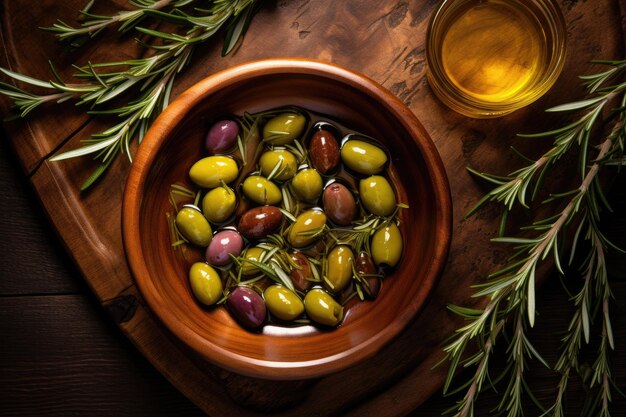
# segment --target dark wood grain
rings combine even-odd
[[[0,330],[4,336],[0,349],[0,388],[3,392],[0,409],[3,416],[58,416],[81,415],[107,416],[204,415],[196,407],[174,389],[133,347],[110,322],[102,310],[98,309],[95,302],[84,292],[76,294],[61,295],[2,297],[0,301]]]
[[[65,293],[76,292],[82,281],[70,280],[67,277],[53,273],[70,263],[70,259],[57,240],[53,238],[55,232],[47,220],[45,213],[36,201],[36,197],[27,180],[21,172],[19,164],[3,135],[0,144],[0,173],[4,186],[0,203],[0,212],[8,214],[0,217],[0,229],[2,233],[0,254],[16,253],[11,259],[0,263],[0,295]],[[18,242],[19,249],[12,246],[14,242]],[[78,276],[78,272],[74,270],[74,275]]]
[[[0,415],[9,417],[63,416],[112,416],[195,417],[205,414],[185,398],[142,356],[113,323],[64,253],[52,250],[58,242],[25,178],[12,172],[15,163],[4,141],[0,141],[0,173],[0,192],[5,200],[20,202],[20,210],[6,210],[2,232],[11,233],[11,241],[0,240],[3,264],[0,280],[8,289],[0,298],[0,331],[3,336],[0,349]],[[543,313],[532,338],[541,352],[553,363],[559,344],[557,336],[567,325],[571,306],[556,276],[546,282],[538,297],[538,310]],[[626,385],[626,310],[617,303],[612,312],[617,349],[612,358],[615,367],[617,383],[622,387]],[[535,366],[529,376],[532,385],[545,405],[551,400],[558,375]],[[607,228],[617,236],[626,237],[626,177],[615,186],[625,190],[612,199],[616,214]],[[444,398],[437,392],[430,400],[408,415],[416,417],[436,417],[454,401],[454,397]],[[47,265],[46,277],[49,281],[44,288],[36,286],[39,274],[24,274],[24,256]],[[568,400],[570,417],[576,416],[585,392],[579,381],[574,381]],[[499,398],[495,393],[487,392],[481,401],[479,415],[484,415],[495,406]],[[611,275],[620,281],[613,285],[617,301],[626,296],[626,273]],[[624,400],[617,395],[613,416],[618,417],[626,415]],[[392,390],[386,401],[391,404],[403,401],[407,392]],[[626,271],[626,261],[618,264],[612,263],[612,271]],[[503,368],[505,360],[501,355],[495,362],[498,370]],[[527,415],[536,415],[533,405],[527,402]],[[236,380],[231,380],[226,376],[223,383],[242,385]],[[250,391],[240,390],[240,396],[250,395]],[[374,415],[375,407],[366,415]],[[249,385],[251,391],[259,386]],[[57,295],[68,291],[72,294]]]
[[[483,190],[464,172],[467,165],[503,173],[519,162],[507,151],[516,132],[539,130],[555,122],[542,113],[542,109],[581,94],[576,75],[592,71],[591,58],[618,58],[624,56],[623,23],[617,0],[563,2],[568,26],[570,52],[563,74],[551,92],[534,105],[501,119],[488,121],[469,120],[451,112],[434,99],[425,80],[423,50],[426,21],[436,2],[432,1],[400,2],[392,1],[376,2],[375,7],[363,7],[363,2],[295,1],[271,3],[258,14],[241,49],[233,56],[221,60],[216,41],[196,53],[194,62],[175,90],[175,95],[210,73],[247,60],[279,56],[299,56],[325,60],[356,69],[377,80],[403,100],[424,124],[442,155],[453,184],[455,238],[443,282],[420,318],[396,341],[367,363],[317,382],[307,390],[306,401],[286,410],[281,415],[375,414],[392,416],[408,413],[438,389],[444,370],[429,370],[440,355],[439,344],[459,322],[445,311],[446,303],[468,304],[469,286],[503,261],[505,253],[488,242],[495,230],[496,212],[488,210],[468,222],[461,219]],[[60,234],[60,243],[68,252],[100,303],[110,307],[121,329],[148,359],[174,384],[204,410],[215,415],[258,415],[240,404],[275,406],[275,391],[261,389],[257,382],[203,364],[174,342],[157,323],[139,299],[127,269],[121,246],[119,205],[129,163],[122,158],[116,162],[95,193],[79,194],[77,187],[95,166],[80,160],[55,165],[42,160],[51,153],[74,148],[89,134],[98,130],[98,122],[86,118],[68,107],[39,113],[28,123],[14,122],[6,125],[10,141],[54,229]],[[49,25],[57,16],[70,21],[82,4],[78,0],[63,2],[47,0],[34,10],[26,0],[1,2],[3,64],[47,79],[45,62],[49,55],[58,58],[61,74],[69,74],[68,62],[107,57],[115,50],[110,44],[90,47],[75,55],[66,55],[52,39],[32,27]],[[112,41],[131,57],[139,53],[129,38]],[[97,2],[101,12],[111,8],[119,2]],[[338,387],[329,392],[325,386]],[[6,108],[6,99],[0,102]]]
[[[179,392],[145,359],[122,333],[95,297],[59,242],[26,178],[19,171],[19,165],[8,146],[5,135],[0,132],[0,208],[5,215],[0,216],[0,251],[3,255],[0,269],[0,378],[0,416],[112,416],[141,416],[172,415],[200,416],[205,414]]]

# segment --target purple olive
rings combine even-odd
[[[233,147],[239,132],[239,127],[238,123],[232,120],[225,119],[218,121],[212,125],[206,137],[205,146],[206,150],[211,154],[221,153]]]
[[[209,264],[216,266],[223,266],[228,265],[231,261],[231,254],[236,257],[241,254],[243,247],[243,240],[240,234],[233,230],[224,230],[215,234],[206,250],[206,259]]]
[[[245,327],[252,329],[257,328],[262,325],[266,317],[266,306],[262,297],[255,291],[251,288],[240,286],[231,292],[226,303],[229,310],[238,322]]]

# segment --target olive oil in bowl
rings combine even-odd
[[[473,117],[495,117],[509,113],[534,101],[551,87],[562,69],[565,51],[565,23],[558,7],[552,0],[444,0],[433,15],[429,28],[427,44],[427,56],[429,67],[429,81],[436,94],[449,106],[460,113]]]

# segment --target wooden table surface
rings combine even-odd
[[[2,264],[0,276],[0,415],[82,415],[202,415],[201,411],[160,375],[117,327],[102,307],[103,288],[88,287],[84,278],[93,274],[83,253],[73,246],[73,260],[63,247],[72,246],[72,230],[55,230],[49,223],[48,216],[72,225],[71,214],[53,211],[52,194],[41,194],[51,182],[85,171],[76,164],[57,170],[41,159],[47,152],[59,150],[54,144],[79,127],[94,128],[79,117],[67,115],[51,137],[45,126],[58,121],[59,113],[39,114],[38,130],[28,134],[44,136],[43,147],[30,149],[16,143],[27,130],[13,127],[11,137],[2,137],[0,152],[0,206],[3,214],[0,218]],[[307,46],[309,55],[343,63],[366,62],[361,69],[381,82],[406,101],[424,122],[444,156],[447,169],[454,174],[453,195],[465,204],[454,211],[458,220],[479,191],[467,177],[457,175],[469,161],[490,169],[490,157],[507,148],[505,144],[492,140],[494,134],[511,135],[539,114],[538,110],[521,112],[507,119],[488,123],[472,122],[448,112],[433,100],[423,81],[423,63],[419,63],[419,51],[398,50],[404,61],[387,77],[383,64],[370,60],[368,51],[330,42],[328,50]],[[595,53],[624,54],[623,36],[619,31],[620,18],[606,11],[619,9],[620,1],[604,1],[597,3],[565,2],[577,50],[564,74],[560,89],[570,98],[578,69],[574,63],[587,62]],[[548,277],[538,296],[539,323],[531,334],[549,363],[555,363],[558,354],[559,334],[567,325],[572,308],[556,277]],[[418,23],[422,24],[434,2],[421,1],[417,10],[411,10],[407,3],[387,2],[385,10],[371,13],[343,7],[340,12],[370,17],[384,16],[386,29],[404,35]],[[626,378],[626,308],[617,302],[612,310],[617,349],[614,360],[618,385],[623,385]],[[530,371],[531,383],[542,403],[549,404],[558,376],[535,365]],[[252,33],[266,34],[274,15],[289,17],[309,8],[307,2],[279,3],[277,8],[260,17]],[[404,397],[408,383],[396,384],[404,389],[389,389],[377,404],[378,410],[387,403],[390,409],[407,409],[396,404],[417,403]],[[455,399],[436,396],[411,412],[414,416],[436,416]],[[346,41],[352,37],[337,25],[335,34],[300,27],[293,21],[300,39],[328,36]],[[616,300],[626,298],[625,265],[617,263],[613,272]],[[109,191],[120,192],[126,167],[117,166],[107,181]],[[393,47],[393,41],[418,43],[409,37],[397,39],[378,31],[376,37],[364,36],[361,42],[375,44],[381,39]],[[580,408],[584,390],[576,380],[570,400],[572,415]],[[28,24],[28,13],[22,13],[20,18],[4,19],[18,32]],[[487,393],[478,414],[482,416],[495,404],[497,394]],[[624,218],[617,216],[609,226],[615,233],[624,235]],[[592,26],[593,18],[612,22],[611,33]],[[613,415],[626,415],[626,403],[617,397]],[[60,2],[46,0],[47,14],[60,13]],[[615,196],[617,213],[626,211],[624,192]],[[271,57],[271,51],[249,49],[249,57]],[[189,83],[208,70],[197,66],[184,83]],[[28,68],[28,51],[19,50],[20,62]],[[462,284],[467,296],[467,277],[459,277],[451,283]],[[300,47],[293,43],[286,53],[295,55]],[[159,363],[158,351],[152,350],[150,359]],[[263,44],[268,48],[276,47],[268,37]],[[20,46],[19,38],[11,38],[11,45]],[[367,413],[367,407],[356,407],[357,413]],[[20,149],[17,157],[7,142]],[[16,3],[4,1],[4,11]],[[552,94],[547,103],[563,98]],[[480,268],[488,270],[490,261],[484,261]],[[480,236],[486,238],[491,232],[486,228]],[[528,415],[538,415],[535,409],[529,408]],[[405,19],[408,9],[414,20]],[[413,385],[422,383],[412,375]],[[617,188],[626,189],[623,179]],[[599,12],[596,17],[583,11]],[[496,257],[485,252],[484,259]],[[478,242],[481,247],[488,247],[487,242]],[[40,207],[38,200],[43,200],[45,210]],[[142,344],[135,334],[133,342]],[[501,357],[495,366],[503,366]],[[472,186],[471,193],[462,193]],[[455,160],[445,158],[455,154]],[[83,270],[75,266],[76,259]],[[414,101],[417,96],[425,101]],[[466,224],[465,232],[472,229]]]
[[[22,174],[12,152],[3,137],[0,143],[0,222],[0,251],[2,258],[0,265],[0,394],[0,416],[121,416],[182,417],[203,416],[203,412],[171,385],[131,344],[102,308],[61,246],[55,232],[49,224],[26,178]],[[555,363],[559,342],[556,336],[566,327],[572,310],[557,276],[552,276],[538,294],[538,309],[541,313],[537,328],[533,330],[533,340],[550,363]],[[612,309],[616,344],[616,351],[613,360],[618,385],[626,388],[626,296],[626,262],[613,262],[613,283],[616,299]],[[539,398],[547,405],[552,398],[558,375],[534,365],[529,379]],[[454,398],[443,398],[438,394],[409,415],[416,417],[436,417],[453,402]],[[576,378],[569,398],[571,416],[577,416],[584,390]],[[626,192],[622,191],[616,209],[623,214],[613,223],[622,235],[626,235]],[[487,391],[476,416],[484,416],[496,403],[497,395]],[[613,417],[626,416],[626,401],[616,396]],[[530,403],[527,416],[538,415]],[[626,178],[622,178],[620,186],[626,191]],[[499,358],[495,365],[501,369],[503,361]]]

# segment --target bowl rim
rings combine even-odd
[[[375,81],[352,70],[330,63],[316,60],[296,58],[282,58],[252,61],[231,67],[206,77],[183,92],[159,115],[148,131],[137,151],[125,185],[122,209],[122,235],[126,258],[132,275],[149,308],[170,332],[203,358],[221,367],[240,374],[267,379],[293,380],[320,377],[346,369],[375,354],[385,345],[400,334],[425,306],[445,266],[452,236],[452,202],[449,185],[443,162],[432,140],[413,112],[395,96]],[[138,192],[145,186],[151,164],[158,153],[175,120],[180,120],[207,96],[225,87],[252,77],[273,75],[289,73],[318,76],[342,82],[361,91],[381,104],[401,122],[422,154],[434,192],[435,220],[440,239],[436,240],[433,249],[433,256],[423,280],[424,296],[422,302],[410,304],[408,309],[374,337],[338,354],[319,359],[296,362],[283,362],[272,360],[261,360],[233,353],[219,346],[212,344],[185,326],[175,316],[162,309],[161,299],[148,273],[148,268],[144,260],[142,247],[135,231],[139,229],[142,198]]]

